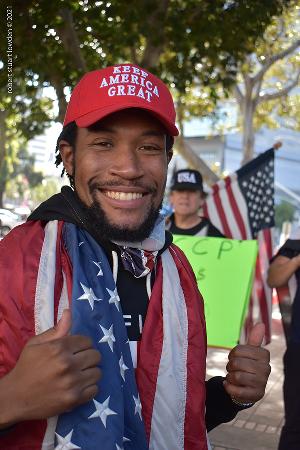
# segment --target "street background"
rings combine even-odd
[[[267,347],[271,355],[271,373],[264,398],[251,408],[240,412],[233,421],[222,425],[211,431],[209,435],[213,450],[276,450],[278,444],[280,431],[284,420],[282,393],[283,376],[282,367],[282,359],[285,348],[285,340],[282,328],[280,315],[276,306],[274,306],[272,325],[273,332],[272,341]],[[227,361],[228,350],[209,348],[207,360],[207,377],[218,375],[224,375]]]

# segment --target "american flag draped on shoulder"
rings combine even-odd
[[[211,194],[207,197],[204,212],[216,227],[226,236],[233,239],[258,239],[259,251],[255,271],[255,278],[247,316],[244,327],[243,339],[246,337],[251,326],[258,320],[262,320],[266,327],[265,339],[267,343],[271,340],[271,323],[272,293],[266,282],[267,272],[269,261],[272,255],[272,229],[274,225],[274,149],[271,148],[249,162],[231,175],[213,185]]]

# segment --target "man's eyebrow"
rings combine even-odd
[[[156,136],[161,137],[165,136],[166,133],[165,133],[161,131],[153,130],[149,130],[144,132],[143,131],[142,136]]]
[[[95,124],[88,127],[88,130],[91,132],[102,132],[113,133],[116,131],[112,128]],[[167,134],[162,131],[154,130],[145,130],[141,135],[142,137],[153,136],[162,137],[166,135]]]
[[[105,132],[112,133],[115,131],[112,128],[106,127],[99,125],[95,124],[97,125],[92,125],[88,127],[88,130],[91,132]]]

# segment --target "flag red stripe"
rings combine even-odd
[[[273,254],[273,250],[272,237],[270,229],[264,229],[263,232],[264,241],[266,246],[268,260],[269,259],[271,258]]]
[[[162,303],[162,265],[160,260],[157,265],[157,276],[153,288],[143,329],[142,338],[139,347],[138,364],[136,370],[136,376],[138,388],[142,404],[142,410],[148,441],[149,442],[151,430],[151,422],[156,389],[156,385],[158,374],[163,342],[163,326]]]
[[[227,190],[229,200],[233,213],[241,233],[242,239],[247,239],[247,234],[245,224],[241,214],[237,203],[233,192],[231,184],[232,180],[230,177],[226,177],[224,181],[225,181],[225,185]]]
[[[228,223],[226,215],[223,208],[222,202],[219,195],[220,189],[218,184],[215,184],[213,188],[213,198],[223,227],[224,234],[229,238],[232,238],[232,234]]]

